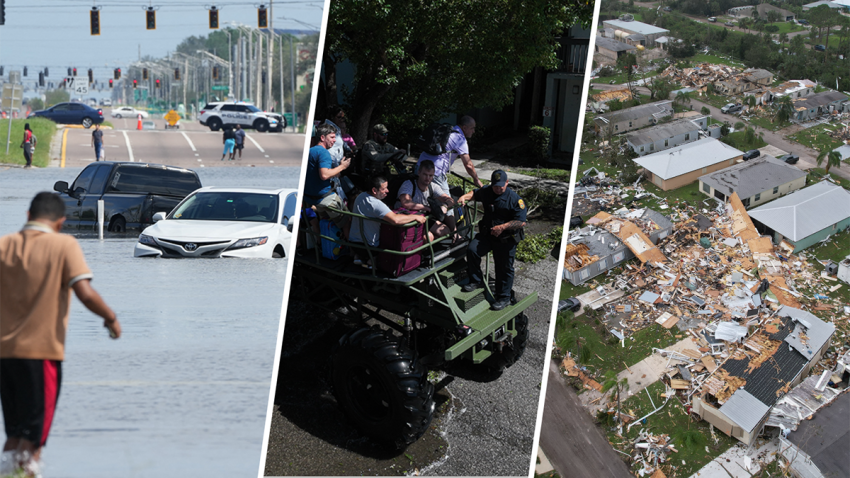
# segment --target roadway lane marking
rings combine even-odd
[[[265,153],[265,150],[250,136],[246,134],[246,137],[250,140],[251,140],[253,144],[257,147],[257,149],[263,153]]]
[[[180,132],[189,144],[193,152],[195,152],[197,151],[193,143],[190,139],[186,132]]]
[[[61,151],[61,155],[60,168],[64,168],[65,167],[66,155],[66,149],[68,129],[66,128],[65,128],[63,133]]]
[[[122,131],[123,135],[124,135],[125,141],[128,151],[129,156],[129,160],[130,162],[134,162],[134,157],[129,138],[126,131]]]

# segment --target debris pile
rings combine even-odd
[[[640,433],[633,443],[634,453],[633,457],[634,463],[642,465],[637,474],[642,477],[651,474],[652,477],[656,477],[659,472],[664,476],[659,467],[661,464],[666,462],[669,454],[679,451],[674,446],[670,437],[666,434],[655,435],[642,429]]]

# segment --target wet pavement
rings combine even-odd
[[[281,260],[173,260],[132,258],[135,236],[116,239],[79,239],[94,277],[93,284],[121,319],[124,337],[111,341],[100,320],[75,299],[71,311],[61,393],[51,435],[43,454],[45,476],[77,477],[152,476],[253,476],[258,472],[287,263]],[[23,225],[30,199],[39,191],[52,189],[55,180],[73,181],[80,168],[27,170],[0,167],[0,235],[16,231]],[[203,185],[272,187],[297,187],[299,168],[206,168],[198,170]]]

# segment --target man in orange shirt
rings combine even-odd
[[[65,220],[65,204],[55,193],[43,192],[34,197],[28,213],[28,221],[21,231],[0,238],[0,395],[7,439],[4,445],[1,475],[12,473],[21,468],[29,476],[39,476],[39,461],[41,449],[45,445],[53,418],[61,382],[61,364],[64,359],[64,347],[72,290],[87,308],[104,319],[104,325],[113,339],[121,336],[121,328],[116,316],[90,284],[92,276],[79,245],[74,237],[59,233]]]

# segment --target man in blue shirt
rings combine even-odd
[[[316,127],[316,134],[319,138],[318,144],[309,150],[308,160],[304,191],[304,207],[315,206],[316,213],[321,217],[326,217],[330,219],[343,231],[344,237],[348,237],[349,223],[345,215],[329,209],[343,210],[344,206],[341,198],[333,188],[331,178],[338,176],[342,172],[350,166],[350,158],[343,158],[338,166],[333,167],[333,160],[328,150],[333,146],[336,140],[336,130],[330,125],[323,124]]]

